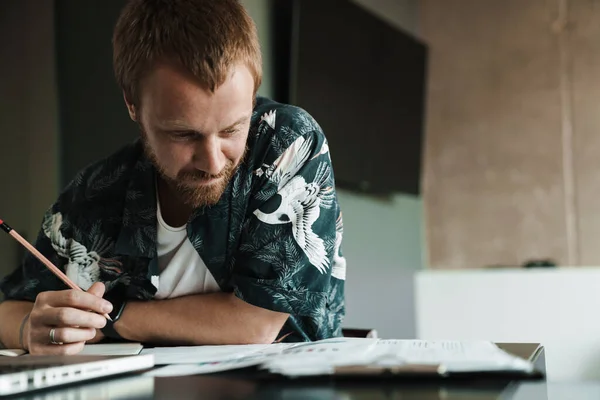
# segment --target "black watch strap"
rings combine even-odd
[[[104,328],[101,329],[101,331],[107,338],[123,340],[122,336],[115,330],[114,325],[120,318],[127,303],[126,299],[122,298],[117,300],[109,298],[111,296],[106,296],[105,299],[110,301],[113,305],[113,311],[109,315],[113,321],[108,320]]]

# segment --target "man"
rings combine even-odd
[[[130,117],[140,127],[141,139],[79,173],[44,216],[36,247],[86,292],[70,290],[31,255],[0,286],[7,300],[0,305],[0,342],[7,347],[23,347],[33,354],[74,354],[86,344],[107,338],[163,344],[223,344],[268,343],[277,340],[309,341],[340,335],[344,308],[345,261],[341,254],[342,222],[327,143],[319,126],[304,110],[255,97],[262,75],[260,50],[254,24],[237,0],[132,0],[125,6],[113,34],[114,68]],[[113,323],[101,317],[110,311]]]

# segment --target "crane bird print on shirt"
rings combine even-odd
[[[313,230],[313,223],[319,219],[321,207],[329,208],[334,205],[335,195],[331,182],[331,171],[328,163],[323,162],[318,164],[314,180],[309,183],[298,173],[306,164],[309,159],[313,145],[313,140],[310,136],[307,138],[300,136],[266,171],[258,170],[254,173],[258,175],[266,174],[267,178],[277,187],[277,195],[281,200],[276,210],[269,212],[259,209],[254,212],[255,216],[261,221],[268,224],[291,224],[293,237],[312,265],[317,268],[320,273],[326,273],[330,266],[330,261],[327,255],[324,241]],[[325,154],[327,149],[326,144],[324,144],[319,154]]]
[[[101,235],[95,235],[91,232],[91,237],[94,237],[94,242],[91,246],[96,250],[90,251],[83,245],[74,239],[66,239],[60,230],[63,223],[63,218],[61,213],[55,213],[45,219],[42,226],[44,234],[48,237],[54,249],[60,257],[66,258],[68,262],[65,268],[66,275],[76,284],[84,290],[88,290],[91,285],[99,280],[101,269],[105,271],[120,274],[122,264],[116,260],[101,257],[99,254],[104,252],[112,246],[109,241],[101,239]]]
[[[342,241],[343,229],[342,216],[341,211],[336,222],[336,233],[334,250],[332,271],[331,275],[336,278],[342,280],[346,280],[346,259],[342,256],[340,252]]]

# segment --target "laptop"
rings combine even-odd
[[[36,356],[0,357],[0,396],[6,396],[25,393],[63,385],[77,383],[89,380],[149,369],[154,366],[154,359],[152,354],[146,355],[98,356],[83,355],[65,356]]]

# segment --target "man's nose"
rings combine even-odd
[[[204,138],[198,142],[194,156],[194,164],[196,169],[200,170],[212,175],[217,175],[225,168],[227,160],[221,149],[221,144],[219,138],[212,136]]]

